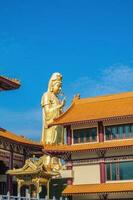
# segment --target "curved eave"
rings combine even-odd
[[[10,141],[10,142],[18,144],[21,144],[25,146],[30,146],[34,148],[38,148],[42,149],[44,147],[40,144],[38,144],[27,142],[23,142],[13,139],[7,138],[9,137],[0,136],[0,138],[5,138],[5,139]],[[41,152],[37,152],[38,154]],[[36,155],[36,152],[35,153]]]
[[[8,174],[14,176],[20,176],[29,175],[33,175],[40,174],[40,176],[42,176],[49,177],[58,175],[59,173],[54,172],[44,171],[42,168],[40,169],[41,168],[33,170],[29,171],[31,170],[27,171],[21,171],[20,169],[8,170],[6,174]]]
[[[113,119],[122,118],[126,117],[133,116],[133,92],[128,92],[126,93],[122,93],[118,94],[108,95],[104,97],[100,96],[92,98],[81,99],[75,100],[67,111],[53,121],[50,125],[50,126],[57,125],[64,125],[62,126],[74,124],[91,123],[99,121],[105,121]]]
[[[92,144],[94,143],[88,144],[83,144],[71,145],[53,146],[51,145],[45,146],[45,152],[50,153],[48,154],[62,155],[67,153],[67,154],[75,152],[83,152],[87,151],[86,152],[90,151],[92,152],[101,150],[118,149],[129,148],[133,148],[133,139],[128,140],[129,139],[122,141],[123,140],[119,141],[114,141],[108,142],[110,141],[99,143]]]
[[[133,114],[130,115],[116,116],[104,118],[93,119],[89,120],[86,119],[81,121],[77,121],[63,122],[56,122],[56,121],[50,124],[49,127],[51,126],[58,125],[66,126],[70,125],[83,124],[91,124],[101,121],[105,122],[108,121],[113,120],[128,119],[133,117]]]
[[[21,85],[19,81],[15,79],[10,79],[6,77],[2,76],[0,76],[0,91],[7,90],[9,90],[18,89],[20,86]]]
[[[36,174],[40,172],[40,170],[31,171],[21,172],[19,171],[18,173],[18,170],[11,170],[7,171],[7,174],[14,176],[18,176],[29,175]]]
[[[75,185],[71,185],[70,187],[70,185],[65,188],[62,194],[65,196],[73,195],[77,195],[94,194],[103,194],[114,193],[118,193],[133,192],[133,183],[131,182],[127,182],[125,183],[107,183],[97,184]]]
[[[14,143],[18,143],[19,144],[31,146],[42,149],[43,147],[43,146],[40,142],[40,144],[33,141],[31,141],[27,139],[15,134],[8,131],[0,127],[0,138],[3,138],[10,141]]]

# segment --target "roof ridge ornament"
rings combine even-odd
[[[75,95],[74,96],[72,101],[75,102],[75,101],[80,99],[80,94],[79,93]]]

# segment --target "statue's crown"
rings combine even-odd
[[[61,74],[57,74],[57,80],[60,81],[62,80],[62,75]]]
[[[51,76],[53,77],[51,78],[53,82],[61,82],[62,80],[62,75],[59,73],[55,73]]]
[[[61,83],[62,81],[62,75],[60,73],[57,72],[53,73],[50,79],[48,87],[50,91],[51,89],[53,86],[53,85],[57,83]]]

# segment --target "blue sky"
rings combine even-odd
[[[133,11],[132,13],[133,4],[133,0],[65,0],[13,0],[0,1],[0,25],[1,29],[0,34],[0,74],[10,77],[14,77],[21,80],[21,88],[15,91],[1,92],[0,102],[1,126],[17,134],[25,135],[27,137],[39,140],[41,135],[41,113],[40,100],[43,92],[47,90],[47,84],[50,77],[53,72],[60,72],[63,76],[63,90],[67,98],[67,107],[76,93],[80,93],[81,97],[85,97],[129,91],[132,91],[133,85]]]

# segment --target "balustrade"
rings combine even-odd
[[[45,198],[32,198],[28,197],[14,196],[10,196],[10,194],[6,194],[8,195],[0,195],[0,200],[68,200],[68,198],[66,197],[62,197],[58,198],[52,197],[54,198],[50,199],[46,196]]]

